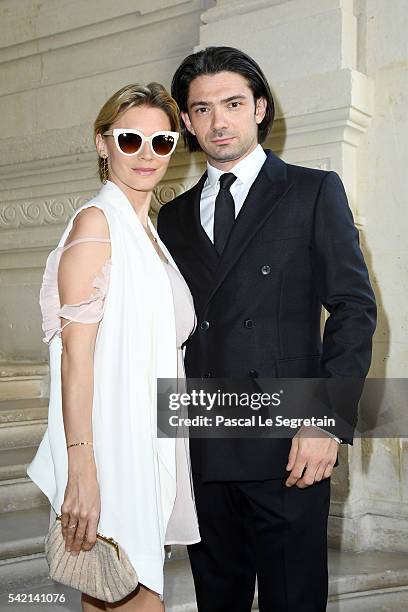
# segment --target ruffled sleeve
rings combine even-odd
[[[111,258],[107,259],[98,274],[94,276],[91,284],[89,296],[77,303],[61,305],[58,288],[58,269],[61,256],[64,251],[78,243],[91,242],[110,242],[110,239],[98,238],[89,238],[85,239],[78,239],[62,247],[57,247],[48,257],[44,273],[39,299],[42,315],[42,327],[44,334],[43,342],[48,343],[53,339],[56,334],[60,335],[62,330],[71,322],[88,323],[95,323],[100,321],[103,317],[104,306],[110,280]],[[61,327],[61,318],[68,319]]]
[[[95,276],[92,285],[95,290],[89,298],[76,304],[65,304],[58,310],[58,316],[72,321],[84,323],[94,323],[98,322],[102,319],[103,313],[104,303],[109,283],[111,261],[109,258],[105,263],[99,275]],[[62,329],[69,323],[65,323]]]

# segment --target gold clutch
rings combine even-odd
[[[63,584],[79,590],[84,593],[107,602],[117,602],[133,591],[138,586],[138,577],[124,549],[112,538],[108,538],[98,533],[94,546],[89,550],[80,550],[79,554],[73,555],[65,550],[65,540],[62,534],[61,516],[57,515],[56,519],[45,538],[45,550],[46,558],[49,568],[49,577],[54,580]]]

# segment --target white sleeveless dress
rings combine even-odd
[[[49,343],[51,384],[48,427],[36,455],[27,469],[27,473],[49,498],[51,505],[50,523],[60,512],[67,480],[67,455],[62,413],[60,374],[62,342],[60,317],[83,323],[100,322],[95,349],[94,369],[95,379],[92,419],[93,427],[94,452],[101,495],[101,510],[98,531],[117,540],[126,551],[138,574],[140,583],[163,596],[164,544],[190,544],[200,541],[190,471],[188,438],[156,439],[155,386],[157,378],[185,378],[181,345],[194,330],[195,318],[191,294],[176,265],[149,220],[150,227],[170,263],[162,262],[151,244],[125,195],[115,184],[108,182],[94,199],[76,211],[63,234],[58,246],[48,257],[39,299],[43,316],[44,342]],[[79,211],[93,204],[104,210],[109,226],[112,255],[93,282],[95,293],[81,303],[60,306],[57,279],[59,261],[63,251],[89,239],[79,239],[64,246],[74,218]],[[142,287],[151,288],[153,295],[147,299]],[[132,259],[139,273],[132,275]],[[174,342],[174,351],[170,350],[171,338]],[[143,311],[148,308],[152,310],[151,316]],[[175,331],[171,335],[172,319]],[[156,269],[156,280],[151,274]]]

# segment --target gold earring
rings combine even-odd
[[[102,181],[105,185],[109,177],[108,158],[106,155],[102,157]]]

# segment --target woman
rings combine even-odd
[[[184,377],[181,346],[194,329],[195,317],[191,295],[171,256],[160,239],[148,215],[152,192],[164,175],[178,139],[178,106],[161,85],[152,83],[147,86],[129,85],[116,92],[103,106],[94,124],[95,141],[99,159],[99,174],[104,185],[95,198],[79,208],[69,222],[57,247],[48,257],[40,294],[45,340],[49,345],[51,378],[48,428],[27,473],[49,498],[52,508],[51,521],[55,518],[54,511],[62,515],[62,529],[67,548],[74,555],[93,546],[97,531],[116,540],[126,551],[138,575],[139,587],[121,602],[111,605],[82,594],[83,611],[117,609],[152,612],[162,611],[164,544],[191,544],[200,540],[191,485],[187,441],[182,439],[156,439],[156,379]]]

